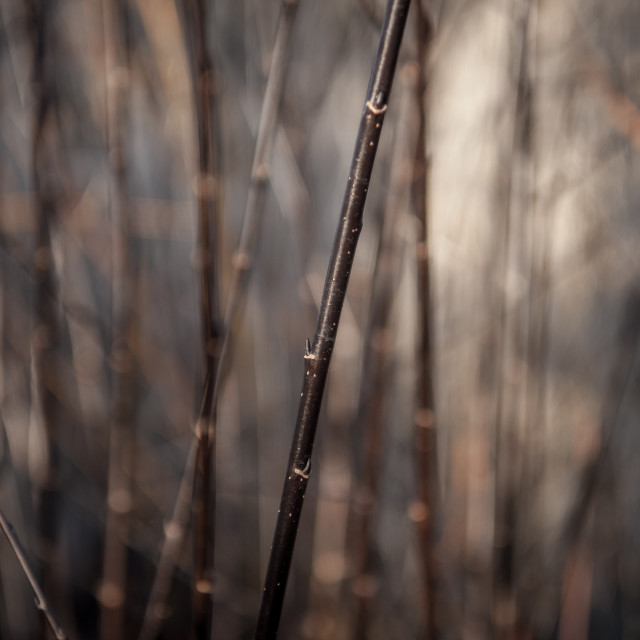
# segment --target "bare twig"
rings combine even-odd
[[[410,0],[389,0],[377,54],[366,97],[338,227],[328,270],[313,343],[308,345],[304,356],[306,368],[297,421],[284,484],[256,632],[256,639],[271,639],[276,637],[306,488],[311,470],[311,457],[325,383],[356,248],[363,221],[363,211],[381,130],[386,111],[407,16]]]
[[[7,538],[21,566],[23,571],[33,590],[36,597],[36,606],[44,615],[57,640],[66,640],[68,636],[65,633],[56,618],[28,562],[25,551],[18,537],[9,521],[5,517],[4,513],[0,510],[0,527]]]

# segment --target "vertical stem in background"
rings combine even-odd
[[[261,111],[251,171],[251,179],[246,202],[240,239],[233,261],[233,269],[229,291],[226,301],[224,318],[226,334],[222,347],[220,358],[220,374],[216,389],[216,397],[230,357],[233,335],[236,330],[246,293],[264,208],[264,199],[269,172],[268,162],[273,144],[286,75],[291,37],[299,0],[283,0],[280,13],[265,93]]]
[[[204,0],[184,0],[185,40],[191,57],[194,100],[196,107],[199,150],[199,174],[197,184],[199,223],[197,258],[196,263],[200,278],[200,300],[203,360],[205,375],[202,402],[196,428],[197,447],[194,491],[195,543],[192,637],[201,640],[210,637],[212,618],[214,581],[215,451],[216,427],[216,409],[214,395],[218,370],[220,328],[216,264],[217,258],[216,248],[220,210],[219,145],[217,120],[218,116],[215,101],[215,71],[208,48],[207,35],[207,14]]]
[[[131,345],[133,325],[134,280],[131,267],[132,254],[129,236],[131,209],[128,192],[127,168],[125,148],[130,74],[130,47],[126,0],[103,0],[103,15],[106,91],[106,141],[109,166],[109,186],[108,199],[113,236],[112,243],[112,335],[110,359],[113,379],[109,436],[107,492],[107,509],[102,580],[98,594],[101,607],[100,634],[104,640],[118,640],[124,636],[124,620],[127,579],[127,562],[129,517],[131,506],[131,478],[133,463],[133,363]]]
[[[512,355],[515,345],[519,344],[523,331],[520,319],[515,312],[510,314],[508,309],[509,279],[510,271],[515,268],[517,242],[522,234],[515,215],[520,194],[518,190],[520,175],[517,171],[521,167],[524,156],[528,155],[530,143],[529,114],[528,39],[530,4],[528,0],[516,7],[514,43],[513,47],[515,64],[512,75],[514,84],[513,125],[505,166],[507,173],[503,182],[504,190],[499,196],[504,204],[504,224],[500,259],[503,282],[501,295],[497,345],[497,393],[494,456],[495,464],[494,535],[492,572],[492,612],[494,629],[497,639],[510,637],[514,630],[518,616],[515,607],[515,541],[517,522],[517,498],[516,467],[522,453],[517,434],[517,407],[519,398],[513,383],[515,368]]]
[[[356,248],[363,221],[363,212],[370,178],[389,97],[409,6],[411,0],[389,0],[376,57],[366,97],[336,235],[327,274],[313,343],[308,346],[305,355],[306,367],[297,420],[276,525],[256,631],[256,639],[272,639],[276,637],[305,493],[311,469],[311,457],[325,383]]]
[[[294,21],[299,0],[283,0],[277,30],[260,118],[252,166],[251,180],[245,208],[240,242],[233,261],[233,271],[225,308],[224,326],[225,332],[220,343],[217,335],[214,353],[218,355],[213,376],[207,376],[203,401],[203,413],[216,406],[220,388],[225,375],[231,352],[231,341],[236,330],[246,294],[262,216],[265,189],[268,176],[268,162],[273,143],[286,74],[286,70]],[[141,632],[141,640],[149,640],[156,635],[169,591],[171,575],[177,553],[180,548],[188,514],[189,499],[197,458],[206,466],[206,462],[199,453],[202,449],[199,438],[194,438],[188,457],[171,520],[166,526],[165,537]],[[220,192],[219,177],[213,173],[210,180],[200,181],[206,190],[199,190],[201,210],[205,205],[204,195],[212,193],[206,187],[213,189],[218,197]],[[205,314],[203,305],[203,326],[207,340]],[[203,152],[210,153],[201,147],[201,160]],[[200,238],[205,237],[201,231]],[[188,16],[188,5],[185,11]]]
[[[55,410],[55,401],[50,386],[54,378],[54,350],[57,338],[54,303],[53,257],[51,248],[50,225],[56,213],[55,195],[50,184],[46,179],[49,159],[47,152],[47,126],[51,121],[55,88],[49,56],[50,35],[49,30],[56,3],[33,0],[27,5],[30,15],[34,54],[33,67],[35,98],[35,116],[31,156],[36,208],[37,233],[34,257],[36,288],[36,326],[32,339],[32,369],[34,376],[34,409],[43,428],[47,455],[44,470],[37,470],[40,474],[38,527],[40,535],[39,552],[42,564],[43,579],[42,583],[46,593],[53,595],[60,591],[54,568],[54,563],[58,534],[57,530],[60,506],[59,485],[59,463],[58,438]]]
[[[437,437],[433,382],[433,352],[431,338],[431,293],[429,249],[428,162],[426,149],[427,117],[425,104],[429,55],[434,29],[431,7],[427,9],[419,1],[416,5],[416,40],[419,71],[415,86],[415,100],[418,117],[417,135],[414,168],[413,197],[417,226],[416,254],[419,316],[418,321],[417,377],[416,404],[414,421],[417,479],[417,499],[410,511],[411,519],[416,523],[422,566],[424,609],[426,615],[425,638],[432,640],[438,636],[438,623],[436,607],[437,595],[437,578],[434,548],[435,539],[434,530],[438,515],[438,488]]]
[[[405,124],[408,103],[403,98],[391,161],[391,173],[387,200],[384,204],[380,224],[381,228],[373,274],[369,320],[363,342],[364,346],[361,387],[355,427],[356,448],[363,448],[362,469],[359,474],[355,495],[350,502],[349,520],[353,534],[349,546],[353,559],[353,571],[352,590],[355,597],[355,612],[352,637],[361,640],[369,639],[374,599],[377,592],[377,578],[374,574],[373,559],[374,546],[373,531],[378,510],[379,486],[384,446],[386,411],[389,401],[389,377],[392,367],[390,354],[393,344],[388,325],[395,292],[394,267],[394,241],[398,219],[403,210],[404,199],[411,181],[411,168],[407,166],[408,128]],[[401,86],[407,94],[407,79],[411,79],[411,67],[407,65],[399,71]]]
[[[547,237],[548,215],[537,203],[537,164],[535,140],[532,133],[536,130],[535,85],[537,57],[538,19],[538,0],[531,0],[527,45],[527,60],[526,79],[529,85],[524,106],[525,114],[523,136],[527,143],[523,156],[523,211],[528,222],[529,282],[525,354],[526,364],[524,371],[522,454],[518,480],[520,494],[518,502],[520,506],[519,535],[530,549],[526,555],[521,554],[521,571],[535,576],[535,568],[540,560],[540,555],[531,548],[532,537],[527,541],[527,531],[531,537],[536,535],[538,517],[533,508],[533,493],[540,473],[541,455],[540,445],[543,440],[545,397],[545,377],[548,325],[549,241]],[[527,587],[519,587],[516,592],[517,624],[524,630],[531,629],[535,608],[533,594],[540,589],[540,584],[530,581]]]

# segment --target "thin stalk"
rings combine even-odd
[[[536,77],[538,26],[538,0],[531,0],[527,46],[528,50],[526,80],[529,86],[524,107],[526,111],[526,125],[523,132],[528,141],[522,157],[523,166],[524,196],[523,211],[528,222],[529,282],[526,342],[524,348],[527,366],[524,371],[522,405],[523,427],[522,458],[519,476],[519,501],[521,516],[518,523],[520,532],[534,531],[537,517],[532,507],[532,497],[540,464],[540,448],[544,419],[545,391],[544,375],[546,354],[548,343],[548,304],[547,297],[550,244],[548,240],[547,215],[538,205],[536,186],[537,169],[536,146],[532,134],[536,115],[534,85],[532,78]],[[539,586],[534,583],[516,590],[517,627],[526,630],[530,628],[535,607],[531,596]],[[539,561],[538,554],[531,550],[525,554],[521,552],[521,571],[525,572]]]
[[[123,637],[127,578],[127,542],[131,501],[131,473],[132,461],[133,361],[130,344],[133,321],[133,280],[131,276],[131,254],[129,243],[130,206],[124,147],[129,76],[129,39],[126,0],[103,0],[103,13],[106,90],[106,128],[107,148],[111,172],[108,199],[114,233],[113,238],[113,333],[110,358],[113,378],[112,414],[109,435],[109,457],[107,487],[107,509],[102,581],[99,593],[101,609],[101,639],[116,640]]]
[[[219,153],[215,75],[207,40],[207,15],[204,0],[184,0],[185,38],[193,43],[190,49],[192,66],[194,99],[196,106],[199,148],[199,176],[197,193],[199,217],[198,252],[197,267],[199,271],[203,363],[205,374],[202,402],[196,428],[197,447],[194,488],[195,544],[192,637],[201,640],[209,639],[212,621],[214,580],[214,528],[215,506],[214,470],[216,431],[216,408],[214,396],[218,367],[220,331],[215,242],[216,244],[221,204],[220,200]]]
[[[413,198],[418,231],[416,249],[418,312],[417,385],[414,424],[417,482],[417,503],[412,507],[411,515],[417,526],[418,541],[422,564],[423,592],[423,604],[426,617],[425,638],[432,640],[437,637],[437,580],[434,547],[434,526],[437,516],[438,489],[437,438],[433,381],[433,354],[431,334],[431,284],[429,250],[428,161],[426,148],[427,118],[425,103],[427,87],[427,66],[434,30],[430,6],[428,13],[421,2],[416,4],[416,43],[419,72],[416,81],[414,94],[418,120],[414,165]]]
[[[240,239],[232,264],[233,269],[229,291],[226,301],[224,323],[226,332],[220,356],[220,374],[215,391],[216,398],[230,357],[233,335],[236,330],[246,293],[255,253],[257,239],[259,235],[269,170],[268,162],[273,145],[286,74],[292,32],[299,0],[283,0],[280,13],[264,98],[261,111],[252,164],[250,184],[246,202]]]
[[[634,385],[638,378],[640,363],[640,319],[637,312],[639,295],[635,294],[628,299],[620,334],[619,344],[610,377],[602,413],[600,428],[600,447],[597,453],[583,470],[578,495],[568,515],[559,540],[559,552],[558,562],[553,566],[562,566],[565,574],[569,573],[575,557],[580,551],[580,547],[590,512],[607,465],[611,461],[610,457],[616,430],[628,402],[634,391]],[[566,594],[564,592],[555,612],[558,627],[562,616]]]
[[[363,221],[363,213],[368,187],[389,97],[409,7],[411,0],[389,0],[376,57],[367,92],[338,226],[324,287],[313,343],[307,346],[304,358],[306,367],[296,426],[288,463],[255,636],[256,640],[276,638],[305,493],[311,470],[311,457],[325,383],[356,248]]]
[[[4,513],[0,509],[0,527],[8,540],[19,562],[24,573],[32,588],[36,598],[35,604],[38,610],[42,611],[49,626],[53,632],[57,640],[66,640],[68,637],[57,620],[53,611],[28,562],[26,553],[18,537],[9,521],[5,517]]]
[[[283,0],[259,123],[253,160],[250,185],[246,203],[240,242],[233,261],[233,271],[225,308],[223,336],[218,338],[218,357],[214,375],[208,378],[203,404],[205,410],[215,407],[231,354],[231,341],[238,325],[247,288],[261,222],[268,171],[268,161],[273,144],[284,85],[292,31],[298,4],[298,0]],[[189,497],[195,473],[197,456],[200,447],[198,438],[193,438],[171,520],[165,527],[165,537],[156,574],[145,615],[141,640],[149,640],[156,635],[169,591],[172,572],[188,519]]]
[[[503,233],[500,259],[503,283],[498,326],[497,369],[499,377],[497,385],[495,445],[494,546],[492,597],[494,631],[497,638],[508,638],[513,631],[516,617],[515,613],[515,562],[516,552],[515,541],[518,513],[516,506],[516,479],[517,457],[522,455],[516,439],[515,392],[509,380],[510,344],[518,334],[517,320],[510,320],[508,316],[507,295],[508,278],[514,256],[518,230],[514,216],[515,173],[514,164],[521,162],[522,157],[528,153],[529,142],[528,97],[528,44],[529,20],[531,0],[516,8],[515,61],[514,120],[507,160],[508,170],[504,186],[503,200],[505,208]]]

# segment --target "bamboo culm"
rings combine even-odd
[[[304,355],[306,366],[296,425],[278,515],[255,636],[256,640],[272,639],[276,637],[305,493],[311,469],[311,457],[324,388],[347,286],[363,221],[363,212],[371,174],[389,97],[409,7],[411,0],[389,0],[382,29],[379,45],[368,88],[336,235],[326,278],[313,344],[307,343]]]

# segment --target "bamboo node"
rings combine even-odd
[[[110,493],[107,500],[109,508],[116,513],[121,514],[127,514],[131,509],[132,501],[130,492],[125,489],[116,489]]]
[[[199,579],[196,583],[196,590],[200,593],[205,594],[209,594],[213,593],[213,584],[212,580],[208,579]]]
[[[232,259],[232,263],[233,267],[237,270],[248,270],[251,265],[251,258],[247,252],[236,252]]]
[[[415,425],[420,428],[429,429],[435,428],[435,416],[433,411],[427,408],[423,408],[418,410],[415,414],[414,419]]]
[[[310,476],[311,464],[310,459],[308,459],[306,464],[304,468],[305,469],[294,468],[295,473],[303,478],[308,479]]]
[[[373,599],[379,588],[379,582],[375,577],[367,573],[358,576],[352,583],[352,592],[358,597],[364,599]]]
[[[97,596],[100,603],[105,607],[111,609],[121,607],[124,602],[124,594],[121,588],[111,582],[104,582],[99,587]]]
[[[46,271],[50,269],[53,263],[53,259],[51,250],[47,247],[39,247],[35,252],[33,260],[34,260],[35,267],[41,271]]]
[[[411,521],[417,523],[424,522],[428,519],[429,511],[428,506],[423,502],[418,500],[413,502],[410,506],[408,510],[408,515]]]
[[[169,539],[173,539],[174,540],[178,539],[182,535],[183,529],[181,525],[177,523],[172,521],[165,524],[164,529],[165,536]]]
[[[386,104],[380,107],[379,108],[375,106],[371,100],[366,101],[366,106],[369,111],[375,115],[379,115],[385,113],[387,109],[387,105]]]

